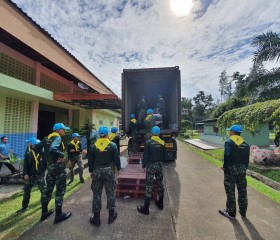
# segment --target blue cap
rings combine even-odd
[[[227,130],[236,132],[241,133],[242,131],[242,127],[239,125],[232,125],[231,127],[226,129]]]
[[[55,125],[54,123],[53,130],[55,131],[60,129],[69,130],[70,130],[70,128],[65,126],[63,123],[56,123]]]
[[[160,128],[158,126],[154,126],[151,131],[153,133],[151,134],[158,135],[160,134]]]
[[[100,136],[104,136],[108,135],[109,130],[108,129],[106,126],[101,126],[98,131],[98,133]]]
[[[135,118],[135,114],[131,114],[130,117],[131,119]]]
[[[119,130],[115,127],[112,127],[111,130],[112,133],[115,133]]]
[[[147,114],[153,114],[153,110],[152,109],[148,109],[147,112]]]
[[[81,136],[77,133],[73,133],[72,136],[72,138],[79,137]]]
[[[35,145],[39,143],[40,142],[42,142],[40,140],[33,137],[34,138],[30,139],[32,141],[30,141],[32,145]]]
[[[32,137],[26,140],[24,141],[28,143],[30,142],[33,143],[31,142],[36,141],[36,138],[34,137]]]

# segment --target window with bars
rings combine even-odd
[[[41,80],[40,87],[46,89],[55,93],[57,92],[62,93],[70,93],[70,87],[66,85],[47,75],[43,73],[41,75]]]
[[[4,117],[4,132],[8,134],[19,133],[27,133],[30,131],[31,115],[31,102],[19,99],[8,97],[6,97],[6,101]]]
[[[35,80],[34,79],[34,69],[23,63],[3,53],[0,53],[0,73],[2,73],[9,76],[23,81],[32,84],[34,84]]]

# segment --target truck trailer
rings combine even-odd
[[[129,132],[130,116],[131,114],[135,114],[137,119],[139,114],[137,107],[139,100],[144,96],[146,103],[148,109],[153,109],[158,125],[161,129],[161,133],[160,137],[164,140],[167,151],[165,160],[175,160],[177,157],[177,146],[175,138],[178,134],[180,130],[181,118],[181,84],[180,71],[178,66],[173,67],[154,68],[132,69],[124,69],[122,75],[122,130],[127,133]],[[142,126],[138,126],[138,137],[139,151],[140,153],[144,151],[145,137],[146,131]],[[158,114],[156,106],[160,95],[164,101],[165,109],[164,115]],[[132,139],[129,139],[128,146],[128,152],[130,156],[132,153]]]

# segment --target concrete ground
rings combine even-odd
[[[158,210],[155,205],[151,204],[149,217],[142,215],[136,211],[136,204],[143,204],[143,199],[117,199],[116,204],[119,215],[116,221],[111,225],[107,225],[106,199],[104,193],[102,198],[103,204],[101,215],[101,226],[98,228],[88,223],[91,212],[92,193],[90,189],[90,182],[88,182],[80,189],[70,197],[66,199],[63,207],[64,211],[73,211],[73,216],[66,221],[56,225],[53,224],[54,216],[52,216],[44,222],[40,222],[23,234],[19,239],[23,240],[38,239],[65,239],[69,240],[74,239],[142,239],[165,240],[211,239],[279,239],[280,219],[280,205],[261,194],[248,186],[249,207],[246,220],[237,215],[237,220],[230,220],[218,214],[218,209],[224,209],[226,199],[223,184],[223,172],[219,169],[190,150],[184,143],[178,142],[178,158],[176,162],[169,162],[164,164],[164,170],[166,190],[164,202],[165,207],[163,211]]]

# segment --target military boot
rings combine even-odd
[[[26,206],[21,206],[23,207],[15,212],[17,213],[21,213],[25,211],[28,207],[27,204]]]
[[[62,208],[58,208],[57,210],[56,208],[56,215],[54,220],[54,224],[56,224],[65,220],[69,218],[72,214],[71,212],[62,213]]]
[[[141,213],[147,215],[149,215],[149,210],[150,200],[149,198],[145,198],[144,206],[137,206],[137,210]]]
[[[112,224],[114,222],[117,217],[117,212],[113,209],[109,209],[109,211],[108,224]]]
[[[94,212],[94,215],[91,215],[90,219],[90,223],[94,225],[99,227],[101,225],[100,216],[100,211],[98,212]]]
[[[48,207],[46,206],[42,206],[42,214],[40,220],[41,221],[43,221],[49,217],[54,211],[53,209],[48,210]]]
[[[156,206],[161,210],[163,210],[163,196],[161,197],[159,197],[159,199],[155,201]]]

